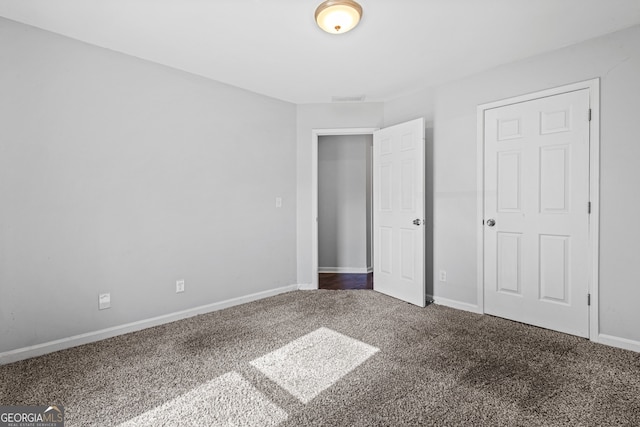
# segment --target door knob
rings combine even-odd
[[[419,226],[421,224],[421,220],[419,219],[415,219],[414,221],[413,219],[413,224]]]
[[[487,225],[490,227],[494,227],[496,223],[495,219],[491,219],[493,218],[487,220]]]

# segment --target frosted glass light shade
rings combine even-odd
[[[316,21],[320,28],[329,33],[334,34],[340,34],[345,33],[356,27],[360,20],[362,15],[362,7],[356,2],[352,0],[326,0],[317,7],[315,14]]]

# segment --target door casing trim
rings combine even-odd
[[[589,220],[589,253],[588,266],[590,281],[588,288],[590,296],[589,319],[589,339],[594,342],[599,342],[599,238],[600,153],[600,79],[597,78],[575,83],[479,105],[477,109],[477,303],[480,312],[484,314],[484,170],[484,119],[485,111],[492,109],[574,91],[588,89],[591,118],[589,129],[590,146],[589,155],[589,196],[591,204],[591,212]]]

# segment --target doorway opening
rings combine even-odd
[[[318,209],[318,289],[373,289],[372,240],[372,164],[373,134],[348,134],[346,135],[322,135],[318,137],[318,155],[317,159],[318,175],[317,195]]]
[[[311,187],[312,217],[312,289],[318,289],[319,276],[318,201],[318,142],[321,135],[373,135],[372,164],[372,226],[371,263],[375,274],[373,290],[421,307],[426,306],[425,263],[425,144],[425,126],[423,117],[381,129],[352,129],[312,130],[312,183]]]
[[[339,139],[353,137],[359,139],[368,138],[372,140],[374,132],[378,130],[377,128],[343,128],[341,129],[318,129],[312,131],[312,215],[313,219],[312,224],[312,288],[320,289],[320,274],[327,275],[322,277],[327,280],[323,284],[324,288],[339,289],[363,286],[367,290],[367,282],[373,283],[373,278],[369,279],[368,275],[373,275],[367,270],[340,270],[328,271],[328,267],[338,267],[329,265],[323,265],[322,273],[320,267],[320,238],[319,234],[320,206],[319,146],[321,139],[325,137],[335,137]],[[373,265],[373,251],[371,242],[371,264],[363,266],[366,268]],[[371,225],[372,219],[363,215],[365,223]],[[345,276],[358,273],[362,277]],[[367,197],[372,200],[372,189]],[[361,245],[367,246],[365,242],[356,242]],[[373,169],[370,162],[368,168]],[[327,207],[323,205],[322,210]],[[364,192],[365,199],[367,196]]]

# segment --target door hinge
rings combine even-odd
[[[589,200],[588,205],[588,214],[592,213],[591,212],[591,203]]]
[[[591,304],[591,297],[589,293],[587,296],[587,305],[590,306]]]
[[[588,121],[591,121],[592,119],[592,111],[590,108],[588,111]]]

